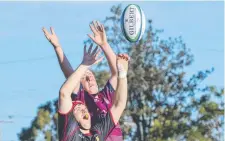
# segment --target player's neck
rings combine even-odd
[[[90,132],[90,130],[86,130],[80,129],[80,131],[84,134],[89,134]]]

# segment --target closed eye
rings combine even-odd
[[[80,107],[78,107],[74,109],[75,113],[81,110]]]

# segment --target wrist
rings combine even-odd
[[[86,65],[86,64],[82,62],[80,65],[80,67],[86,69],[90,68],[90,65]]]
[[[127,72],[123,71],[118,73],[118,78],[127,78]]]
[[[61,45],[54,45],[52,46],[56,49],[61,48]]]
[[[101,45],[99,46],[102,48],[108,47],[109,45],[107,41],[106,43],[104,43]]]
[[[116,78],[122,80],[127,79],[127,76],[123,77],[119,77],[119,76]]]

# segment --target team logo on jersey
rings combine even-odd
[[[79,134],[77,135],[81,138],[83,138],[85,137],[81,134]]]
[[[96,139],[96,141],[99,141],[99,137],[98,136],[94,139]]]

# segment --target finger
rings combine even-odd
[[[100,31],[98,29],[97,21],[94,21],[92,22],[96,31]]]
[[[45,27],[42,27],[42,31],[45,33],[47,33],[47,31]]]
[[[99,21],[96,21],[97,29],[102,32],[101,25]]]
[[[42,30],[46,36],[49,36],[49,34],[46,28],[43,27]]]
[[[118,57],[119,59],[123,59],[127,60],[127,57],[124,56],[124,54],[119,54]]]
[[[50,37],[45,33],[44,34],[46,38],[46,39],[50,41]]]
[[[53,27],[50,27],[50,30],[53,35],[56,35]]]
[[[94,64],[97,64],[102,61],[104,57],[101,57],[98,59],[97,60]]]
[[[130,58],[127,54],[123,53],[125,54],[119,54],[118,57],[119,57],[126,60],[127,61],[131,60],[130,59]]]
[[[128,55],[127,54],[123,54],[124,56],[128,58]]]
[[[95,43],[95,39],[93,35],[89,34],[86,34],[92,39]]]
[[[97,29],[96,31],[95,27],[91,24],[89,25],[91,29],[94,34],[94,35],[98,34]]]
[[[105,29],[103,24],[101,24],[101,28],[103,33],[105,33]]]
[[[95,56],[95,58],[96,60],[101,52],[101,49],[100,48],[94,56]]]
[[[123,55],[122,53],[122,58],[125,59],[127,58],[124,53]]]
[[[91,54],[92,56],[95,55],[98,49],[98,46],[96,46],[94,50],[93,50]]]
[[[122,53],[122,58],[125,59],[126,59],[125,55],[123,54]]]
[[[90,54],[92,49],[93,43],[92,43],[89,48],[88,50],[88,54]]]
[[[119,54],[118,56],[119,58],[122,57],[122,54]]]
[[[127,61],[130,60],[130,57],[126,54],[123,55],[125,56]]]
[[[86,45],[85,43],[84,50],[84,54],[88,53],[86,51]]]
[[[50,37],[48,35],[44,34],[46,38],[46,39],[50,41]]]
[[[117,57],[120,59],[123,59],[123,57],[121,56]]]

